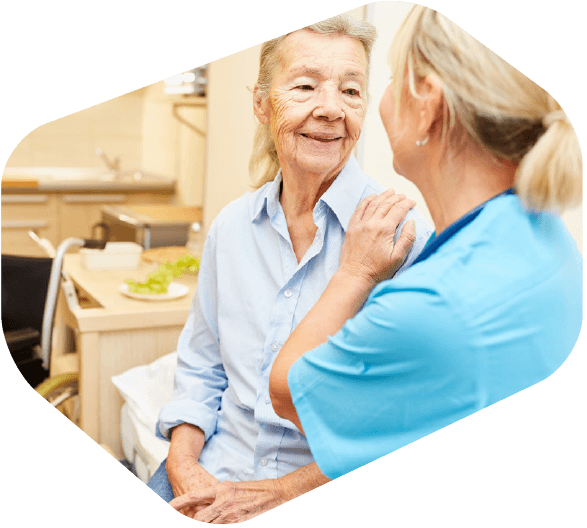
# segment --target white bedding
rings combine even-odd
[[[170,443],[155,436],[155,430],[160,408],[173,398],[173,379],[177,362],[177,351],[162,357],[150,364],[136,367],[116,376],[112,377],[112,381],[125,401],[121,413],[121,434],[123,451],[127,461],[134,462],[137,475],[146,483],[167,455]]]

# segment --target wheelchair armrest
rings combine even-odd
[[[32,328],[24,328],[5,332],[3,333],[10,352],[13,353],[23,349],[32,347],[36,345],[40,344],[40,333],[36,330]]]

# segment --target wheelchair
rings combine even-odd
[[[56,252],[47,240],[41,239],[33,232],[28,233],[47,253],[47,257],[30,257],[7,255],[2,255],[2,325],[5,339],[12,357],[25,380],[42,396],[77,425],[79,413],[78,385],[79,381],[79,368],[70,362],[65,372],[50,377],[51,353],[55,312],[60,288],[65,277],[62,268],[64,255],[70,248],[81,247],[104,250],[109,237],[108,225],[99,222],[92,227],[92,237],[97,227],[103,228],[102,237],[98,239],[66,238],[58,247]],[[65,295],[75,295],[75,291],[65,291]]]

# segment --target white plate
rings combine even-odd
[[[168,290],[166,294],[152,294],[134,293],[129,291],[129,284],[124,283],[119,286],[119,292],[128,297],[135,299],[149,301],[164,301],[177,299],[186,295],[189,290],[188,286],[174,282],[171,282],[168,286]]]

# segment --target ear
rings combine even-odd
[[[419,100],[420,103],[418,129],[419,135],[423,137],[432,133],[433,129],[438,122],[442,122],[444,107],[444,98],[442,84],[440,80],[436,75],[430,74],[425,77],[421,82],[418,88],[419,95],[423,98]]]
[[[253,96],[253,107],[255,115],[261,124],[270,124],[271,108],[270,102],[268,98],[262,98],[259,93],[259,88],[257,82],[254,87]]]

